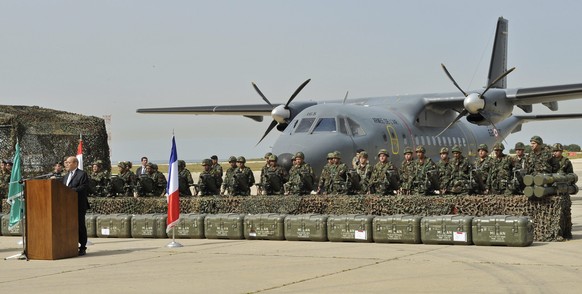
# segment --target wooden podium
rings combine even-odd
[[[60,180],[53,179],[26,180],[25,189],[26,215],[26,254],[29,259],[52,260],[78,256],[78,200],[77,193],[64,185]]]

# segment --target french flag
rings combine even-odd
[[[180,210],[179,197],[178,165],[178,158],[177,154],[175,141],[175,137],[173,135],[172,140],[172,147],[169,162],[168,174],[167,193],[168,211],[167,226],[166,230],[168,234],[174,226],[178,223]]]

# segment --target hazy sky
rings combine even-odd
[[[455,88],[442,72],[439,63],[444,62],[464,90],[484,87],[497,17],[509,18],[509,67],[516,66],[517,70],[508,77],[508,87],[528,87],[559,84],[582,83],[582,1],[229,1],[0,1],[0,103],[12,105],[33,105],[95,116],[110,115],[112,161],[127,160],[138,161],[142,154],[156,160],[168,160],[172,133],[175,132],[179,157],[186,159],[204,158],[217,153],[222,159],[229,155],[263,156],[279,135],[274,130],[259,146],[255,146],[271,119],[258,123],[244,117],[164,115],[147,115],[134,113],[137,108],[153,107],[264,103],[250,85],[254,80],[272,102],[285,102],[301,81],[312,79],[295,101],[342,99],[348,90],[351,98],[413,93],[454,92]],[[582,120],[525,124],[522,132],[511,135],[507,140],[512,146],[517,140],[528,141],[533,134],[539,134],[549,143],[557,142],[582,144],[582,136],[578,135]],[[560,113],[582,112],[582,101],[560,102]],[[534,112],[549,112],[542,106],[534,106]]]

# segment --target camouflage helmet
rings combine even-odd
[[[413,151],[411,147],[405,147],[404,150],[404,154],[411,153],[413,153]]]
[[[449,149],[446,147],[444,147],[440,149],[440,154],[447,153],[449,153]]]
[[[478,150],[483,150],[487,152],[489,152],[488,150],[488,146],[485,144],[481,144],[479,145],[477,150],[480,151]]]
[[[121,168],[127,168],[127,166],[126,162],[122,161],[118,162],[118,167]]]
[[[244,156],[240,156],[237,158],[237,162],[247,163],[246,162],[246,158]]]
[[[341,159],[341,153],[338,151],[334,151],[333,154],[333,158]]]
[[[563,151],[563,145],[559,143],[557,143],[553,145],[552,151]]]
[[[275,163],[278,159],[278,157],[276,155],[272,154],[268,157],[269,162],[270,161],[275,161]]]
[[[333,159],[334,158],[334,154],[335,153],[331,152],[327,154],[327,159],[330,160],[328,159]]]
[[[538,144],[543,144],[543,141],[541,137],[539,136],[533,136],[530,140],[530,142],[534,142]]]
[[[504,145],[500,142],[496,143],[495,143],[493,147],[493,150],[499,150],[503,151],[505,149]]]
[[[155,164],[151,162],[148,162],[146,165],[146,167],[149,167],[154,168],[154,166]]]
[[[515,144],[515,148],[513,149],[518,150],[524,150],[525,148],[525,147],[524,143],[520,142],[518,142]]]
[[[151,166],[156,172],[158,169],[158,165],[154,163],[152,163]]]
[[[92,163],[92,165],[96,165],[100,167],[104,166],[103,165],[103,164],[102,160],[96,160],[96,161]]]
[[[238,159],[234,156],[230,156],[228,161],[229,163],[232,162],[236,162],[237,160]]]
[[[202,166],[212,166],[212,160],[207,158],[208,159],[204,159],[202,162]]]
[[[381,156],[379,155],[383,154],[389,157],[389,153],[388,153],[387,149],[380,149],[377,156]]]
[[[368,153],[365,151],[360,151],[359,156],[360,157],[368,158]]]
[[[181,168],[185,168],[186,166],[186,164],[184,160],[178,160],[178,167]]]
[[[454,145],[451,150],[452,153],[459,152],[457,153],[462,153],[461,149],[459,145]]]
[[[425,147],[424,147],[421,145],[420,145],[416,147],[415,151],[418,152],[426,153],[426,151]]]
[[[264,159],[269,159],[272,154],[271,152],[267,152],[264,156]]]
[[[302,152],[297,152],[295,155],[296,158],[299,158],[304,159],[305,157],[304,153]]]
[[[124,162],[128,165],[126,166],[131,169],[132,167],[132,163],[133,162],[129,161]]]
[[[213,155],[209,158],[213,160],[218,160],[218,156],[217,155]]]

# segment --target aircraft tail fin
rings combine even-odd
[[[488,85],[492,82],[498,77],[507,71],[508,28],[508,20],[500,17],[497,23],[496,33],[491,58],[487,84]],[[507,88],[506,76],[491,87],[493,88],[499,88],[503,89]]]

